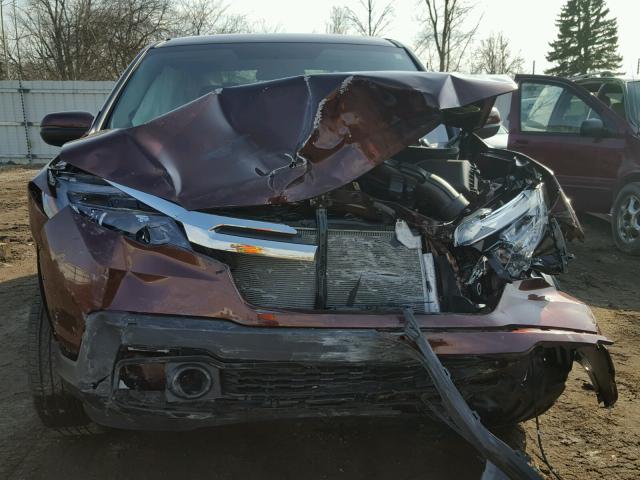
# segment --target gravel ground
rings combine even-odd
[[[36,172],[25,168],[0,167],[0,322],[0,402],[0,479],[114,479],[214,478],[313,479],[338,478],[455,479],[478,478],[483,466],[471,448],[439,425],[417,419],[328,419],[308,421],[269,422],[228,426],[181,434],[117,432],[81,439],[61,438],[41,427],[32,408],[25,371],[25,329],[30,300],[36,288],[34,248],[29,234],[26,204],[26,183]],[[550,411],[541,417],[543,440],[548,459],[564,479],[640,479],[640,294],[640,259],[617,253],[609,236],[609,226],[599,218],[583,217],[588,240],[571,248],[576,254],[570,273],[562,278],[562,288],[592,306],[603,333],[616,342],[612,348],[621,399],[613,409],[599,408],[584,373],[575,368],[568,381],[566,391]],[[510,442],[524,449],[545,474],[550,475],[540,458],[535,439],[535,426],[532,420],[507,435]]]

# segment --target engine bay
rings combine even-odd
[[[464,134],[445,149],[416,145],[408,147],[355,180],[322,195],[305,200],[283,204],[176,212],[180,207],[156,197],[87,174],[61,161],[50,166],[49,184],[63,194],[43,201],[52,211],[65,207],[64,196],[75,211],[107,227],[121,232],[138,242],[159,245],[169,243],[214,257],[229,266],[237,287],[246,300],[259,307],[312,310],[380,312],[411,308],[420,313],[458,312],[475,313],[491,311],[499,300],[505,283],[565,271],[568,258],[564,237],[580,236],[579,228],[571,216],[552,214],[565,199],[557,184],[551,183],[542,166],[515,152],[489,149],[477,136]]]

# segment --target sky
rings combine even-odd
[[[493,32],[503,32],[511,42],[512,51],[518,52],[525,60],[525,72],[531,72],[534,60],[536,64],[536,74],[551,66],[545,59],[549,43],[557,37],[555,22],[563,4],[564,0],[476,0],[476,14],[482,18],[477,36],[478,40],[487,37]],[[307,0],[233,0],[230,4],[230,11],[247,14],[251,19],[264,19],[268,25],[280,24],[282,32],[297,33],[324,33],[331,7],[344,5],[357,9],[359,0],[329,1]],[[619,45],[623,60],[623,71],[630,75],[637,75],[638,62],[640,58],[640,0],[608,0],[607,4],[618,21]],[[413,46],[420,27],[418,17],[425,8],[422,0],[394,0],[395,15],[391,25],[385,32],[385,36],[400,41],[409,47]],[[387,0],[377,0],[382,4]]]

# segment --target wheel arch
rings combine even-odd
[[[612,204],[612,209],[618,195],[623,188],[628,184],[636,182],[640,183],[640,170],[635,170],[626,174],[617,181],[615,189],[613,193]]]

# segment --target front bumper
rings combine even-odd
[[[423,396],[437,403],[438,395],[401,330],[278,328],[245,327],[229,321],[107,312],[89,314],[81,349],[76,361],[59,354],[58,373],[85,404],[88,414],[98,423],[119,428],[146,429],[189,429],[211,425],[272,418],[355,415],[394,415],[423,412]],[[503,331],[495,332],[459,331],[437,332],[424,330],[435,352],[458,348],[458,353],[440,356],[466,400],[488,425],[502,425],[522,421],[549,408],[563,391],[565,381],[577,352],[589,351],[594,365],[607,353],[596,334]],[[197,365],[207,370],[213,380],[212,389],[196,400],[180,398],[168,388],[172,374],[185,365]],[[483,346],[503,341],[511,336],[535,336],[536,341],[526,350],[497,353]],[[146,364],[155,377],[137,383],[129,373]],[[476,337],[486,341],[471,342]]]

